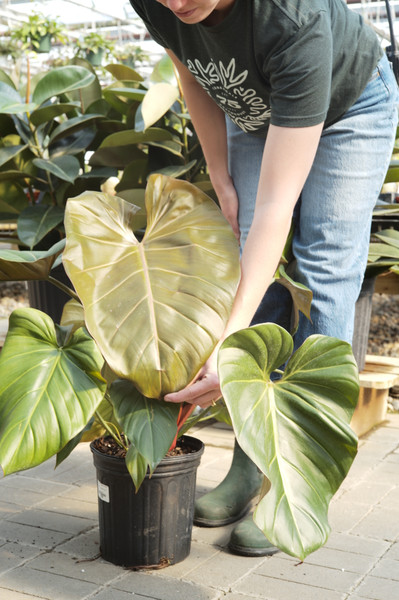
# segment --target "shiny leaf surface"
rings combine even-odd
[[[148,468],[152,472],[168,451],[177,433],[177,421],[180,405],[169,403],[163,401],[146,398],[138,391],[130,381],[118,380],[111,385],[110,394],[116,417],[123,431],[131,443],[133,448],[126,458],[127,467],[132,476],[136,489],[140,487]]]
[[[70,337],[68,329],[56,326],[48,315],[30,307],[14,310],[10,318],[9,332],[0,355],[0,464],[5,474],[29,468],[39,464],[60,451],[65,445],[85,427],[104,395],[105,385],[100,375],[103,360],[90,336],[82,328]]]
[[[146,192],[147,228],[141,243],[135,238],[135,208],[120,198],[91,193],[87,193],[68,201],[65,222],[68,243],[63,258],[66,270],[84,306],[87,326],[111,368],[121,377],[132,380],[145,397],[159,398],[169,391],[181,389],[191,380],[210,354],[225,326],[239,280],[239,261],[238,246],[230,227],[213,201],[191,184],[160,176],[150,176]]]
[[[357,439],[349,424],[358,399],[359,388],[357,367],[349,344],[326,336],[312,336],[290,357],[293,346],[292,338],[284,329],[274,324],[262,324],[234,333],[222,344],[219,354],[219,373],[223,396],[229,411],[237,439],[242,448],[267,478],[265,489],[270,485],[270,490],[260,501],[255,512],[255,521],[271,542],[285,552],[302,559],[325,543],[330,530],[327,515],[329,502],[347,474],[357,451]],[[282,378],[272,383],[270,375],[289,359]]]
[[[67,92],[86,87],[92,83],[95,79],[95,75],[85,68],[78,66],[64,66],[51,70],[45,74],[38,82],[33,92],[32,98],[33,102],[39,105],[54,96],[58,96]]]
[[[146,129],[155,123],[167,112],[177,99],[179,97],[179,93],[177,87],[166,83],[158,83],[151,87],[146,94],[141,105],[141,112],[144,123],[144,128]]]
[[[0,281],[43,280],[47,278],[56,259],[61,253],[65,246],[65,239],[52,246],[48,251],[24,251],[8,249],[0,250]]]
[[[55,227],[62,223],[64,215],[64,209],[58,206],[42,205],[29,206],[23,210],[18,219],[18,236],[22,243],[26,244],[31,249],[50,231]]]

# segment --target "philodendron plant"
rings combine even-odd
[[[171,448],[193,406],[165,403],[163,396],[188,384],[211,353],[223,331],[239,281],[239,253],[234,235],[214,202],[191,184],[156,174],[149,179],[146,192],[147,229],[141,241],[135,237],[135,207],[117,197],[88,192],[68,201],[65,220],[66,240],[63,261],[79,302],[72,300],[65,308],[61,326],[55,325],[47,315],[29,307],[12,312],[7,338],[0,356],[0,464],[5,475],[40,464],[55,454],[61,462],[81,440],[90,440],[108,433],[126,450],[126,464],[137,488]],[[328,534],[327,510],[330,499],[343,480],[356,453],[356,437],[348,426],[358,397],[357,369],[349,344],[323,336],[310,337],[292,357],[292,336],[275,324],[264,324],[235,333],[224,342],[219,353],[219,370],[222,389],[239,443],[265,474],[265,493],[256,511],[256,521],[275,544],[288,553],[302,558],[325,542]],[[14,263],[12,251],[0,252],[0,272],[16,272],[25,278],[41,260],[42,269],[57,261],[62,248],[58,247],[42,256],[32,253]],[[289,360],[280,380],[271,382],[270,375]]]

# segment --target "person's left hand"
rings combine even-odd
[[[168,402],[179,403],[184,402],[197,405],[204,409],[214,404],[217,400],[221,398],[221,391],[215,363],[214,355],[211,356],[199,372],[195,380],[180,391],[167,394],[163,399]]]

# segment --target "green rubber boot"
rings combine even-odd
[[[244,556],[266,556],[271,555],[279,551],[279,549],[272,545],[257,526],[253,520],[253,515],[251,514],[236,526],[232,532],[228,547],[231,552]]]
[[[212,527],[223,526],[241,519],[251,508],[252,501],[259,493],[263,477],[255,465],[235,441],[232,463],[227,474],[221,483],[214,489],[197,500],[195,505],[194,518],[194,524],[199,526]]]

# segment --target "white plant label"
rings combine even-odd
[[[98,495],[99,499],[103,501],[108,503],[110,502],[109,493],[109,487],[99,481],[97,481]]]

